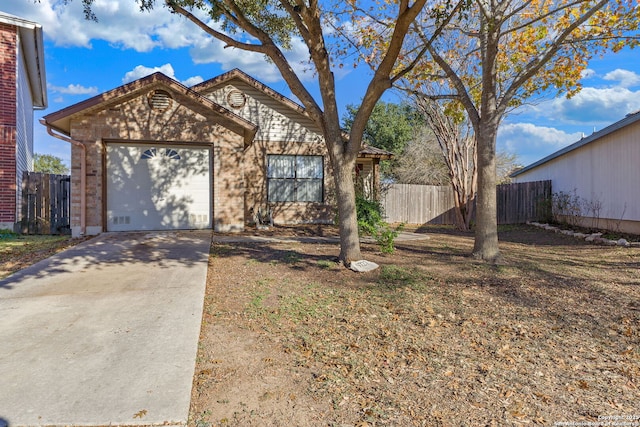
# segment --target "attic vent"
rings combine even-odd
[[[168,92],[161,90],[157,90],[149,93],[148,100],[149,104],[152,109],[162,111],[167,109],[171,106],[172,100],[171,96]]]
[[[230,107],[235,108],[241,108],[245,105],[246,101],[246,98],[244,94],[240,91],[236,89],[235,89],[231,91],[230,91],[227,96],[227,102]]]

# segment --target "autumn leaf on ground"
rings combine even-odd
[[[146,409],[142,409],[144,410],[141,410],[135,414],[134,414],[133,418],[142,418],[147,414],[147,410]]]

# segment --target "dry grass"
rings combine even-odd
[[[440,228],[427,229],[428,240],[399,244],[395,255],[381,255],[375,246],[364,246],[365,257],[383,266],[373,273],[356,274],[334,265],[337,245],[288,243],[252,245],[241,244],[213,245],[204,319],[192,401],[191,425],[199,427],[226,425],[477,426],[552,425],[557,422],[597,421],[600,416],[640,416],[640,249],[592,246],[571,238],[526,227],[508,227],[501,232],[501,249],[508,265],[494,267],[470,259],[473,237]]]
[[[18,235],[10,233],[0,233],[0,280],[19,270],[57,253],[68,247],[72,246],[83,240],[79,239],[73,239],[67,236]]]

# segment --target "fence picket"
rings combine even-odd
[[[70,180],[68,175],[45,174],[34,172],[24,172],[22,184],[22,207],[21,230],[22,234],[69,234],[70,230],[69,224],[70,198]]]
[[[455,203],[453,191],[450,186],[439,186],[400,184],[392,184],[383,195],[381,200],[383,207],[386,221],[391,223],[430,224],[437,224],[446,225],[455,223]],[[524,183],[505,184],[497,186],[496,191],[498,224],[515,224],[538,220],[545,220],[549,215],[550,203],[543,203],[551,199],[551,181],[537,181]]]

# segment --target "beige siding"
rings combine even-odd
[[[372,159],[358,159],[356,167],[357,167],[356,186],[357,191],[361,192],[366,198],[371,198],[374,193],[374,168]]]
[[[251,122],[256,124],[259,128],[255,138],[257,140],[285,142],[317,142],[322,140],[321,133],[310,119],[284,105],[266,94],[239,80],[234,80],[229,83],[217,88],[213,91],[204,95],[215,102]],[[227,98],[232,90],[237,90],[243,93],[247,99],[244,106],[240,108],[234,108],[229,105]]]
[[[561,191],[575,194],[588,202],[602,202],[599,217],[604,219],[640,221],[640,121],[636,122],[539,166],[516,177],[516,182],[522,182],[552,179],[552,190],[555,194]],[[585,216],[591,216],[586,211]]]

